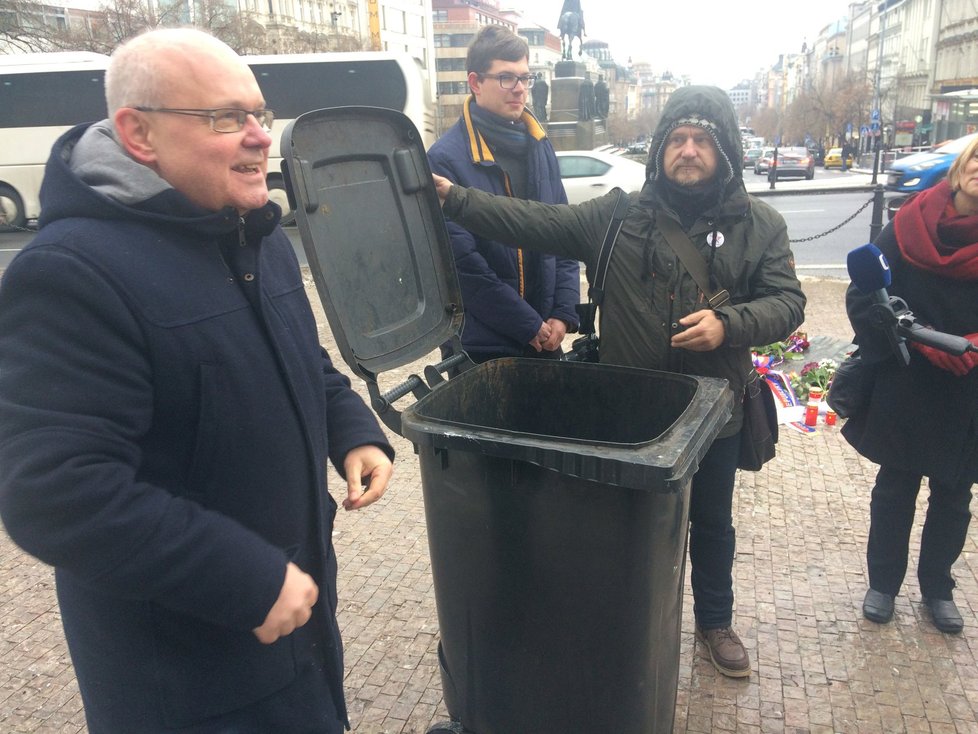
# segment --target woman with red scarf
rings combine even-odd
[[[850,418],[842,430],[846,440],[862,455],[880,466],[872,493],[867,559],[870,586],[863,604],[864,617],[880,624],[890,621],[907,568],[910,536],[922,477],[928,477],[930,493],[917,568],[921,596],[935,626],[943,632],[958,633],[965,623],[951,596],[955,583],[950,571],[964,545],[970,520],[971,487],[978,479],[978,352],[956,357],[913,343],[909,367],[894,357],[884,331],[873,324],[872,299],[850,285],[847,295],[847,310],[862,357],[878,366],[869,409]],[[904,299],[920,323],[942,332],[964,336],[978,346],[978,142],[976,138],[951,166],[947,180],[908,199],[875,243],[888,259],[893,277],[889,293]]]

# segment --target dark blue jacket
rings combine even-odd
[[[580,300],[580,273],[578,261],[532,252],[474,235],[457,224],[448,222],[465,311],[462,339],[463,347],[474,355],[519,355],[538,332],[542,322],[550,318],[558,318],[568,323],[570,332],[577,329],[578,317],[574,307]],[[468,108],[474,101],[471,96],[465,103],[462,117],[427,152],[432,170],[463,186],[476,188],[497,194],[512,194],[505,174],[481,135],[474,127]],[[523,118],[531,138],[528,152],[529,178],[528,198],[551,204],[567,203],[556,157],[543,129],[528,111],[524,111]]]
[[[272,203],[241,218],[230,208],[217,213],[201,210],[171,188],[131,207],[101,194],[76,177],[65,161],[87,126],[79,126],[58,140],[48,164],[42,191],[42,230],[8,267],[0,291],[0,515],[14,541],[56,569],[57,589],[68,643],[92,732],[151,732],[188,725],[247,706],[288,686],[304,662],[325,664],[337,708],[344,715],[341,644],[336,623],[336,563],[330,541],[336,504],[326,490],[326,460],[340,470],[347,451],[370,443],[393,453],[373,415],[322,349],[293,248],[277,224],[281,211]],[[262,645],[253,634],[277,598],[289,559],[314,577],[321,592],[310,623],[271,645]]]

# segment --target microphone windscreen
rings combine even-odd
[[[866,244],[849,252],[847,258],[847,269],[852,282],[859,290],[865,293],[870,293],[888,288],[891,283],[891,274],[887,260],[878,248],[872,244]]]

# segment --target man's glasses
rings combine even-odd
[[[142,112],[157,112],[209,118],[212,130],[219,133],[234,133],[242,130],[246,123],[248,115],[254,116],[260,126],[267,132],[271,130],[274,117],[274,111],[267,109],[251,111],[237,108],[193,109],[161,108],[138,106],[133,108]]]
[[[492,74],[490,73],[483,73],[480,76],[497,80],[501,88],[508,90],[516,89],[517,83],[522,83],[525,89],[529,89],[533,87],[535,80],[535,75],[525,75],[519,76],[509,73]]]

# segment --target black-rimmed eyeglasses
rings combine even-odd
[[[512,90],[516,88],[518,82],[523,84],[524,88],[529,89],[533,87],[535,80],[535,75],[525,75],[519,76],[509,73],[492,74],[490,73],[483,73],[480,76],[497,80],[501,88],[508,90]]]
[[[254,116],[258,123],[266,132],[271,130],[274,117],[274,111],[267,109],[250,111],[238,108],[194,109],[168,108],[161,108],[138,106],[133,108],[142,112],[151,112],[166,113],[209,118],[212,130],[219,133],[234,133],[242,130],[246,123],[248,115]]]

